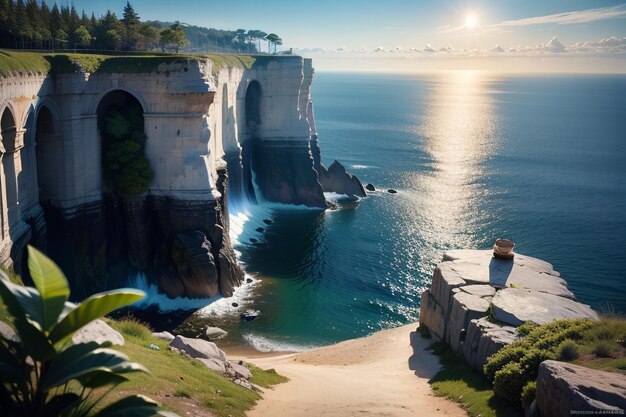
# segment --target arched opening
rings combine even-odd
[[[146,138],[145,132],[143,108],[140,102],[131,94],[122,90],[114,90],[103,97],[98,106],[97,112],[98,130],[100,134],[102,163],[102,189],[104,193],[115,193],[121,195],[136,195],[147,191],[153,177],[153,172],[147,159],[144,150]]]
[[[3,172],[5,180],[4,185],[6,189],[7,220],[9,225],[17,223],[19,219],[17,200],[17,181],[15,169],[15,152],[17,128],[15,120],[11,111],[8,107],[3,110],[0,122],[0,134],[2,139],[2,143],[5,151],[2,157]],[[4,224],[4,218],[2,223]]]
[[[54,158],[58,145],[54,142],[55,130],[54,119],[52,113],[48,107],[44,105],[38,111],[35,128],[35,134],[37,173],[37,180],[40,204],[47,206],[54,192],[53,188],[62,174],[59,170],[63,168],[59,162]]]
[[[242,144],[243,181],[243,187],[246,194],[254,201],[256,200],[253,182],[253,158],[256,152],[255,150],[259,136],[259,128],[262,123],[261,114],[261,108],[262,92],[261,87],[258,81],[252,81],[247,88],[245,98],[245,110],[246,134]]]

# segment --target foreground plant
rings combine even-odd
[[[95,319],[99,318],[118,308],[131,304],[143,298],[144,292],[133,289],[119,289],[93,295],[78,305],[68,302],[70,291],[67,280],[59,268],[47,257],[32,247],[28,247],[28,267],[36,288],[26,287],[11,283],[5,273],[0,270],[0,295],[12,318],[19,341],[0,338],[0,416],[61,416],[72,417],[84,416],[115,417],[130,416],[145,417],[158,415],[172,417],[177,415],[158,408],[157,403],[142,395],[129,396],[96,411],[98,405],[118,384],[128,381],[124,374],[132,372],[149,372],[142,365],[129,361],[128,357],[117,351],[109,348],[112,343],[99,344],[95,342],[72,344],[71,338],[74,333]]]

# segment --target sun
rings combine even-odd
[[[478,20],[476,15],[472,14],[468,14],[465,18],[465,27],[469,28],[470,29],[475,28],[478,24]]]

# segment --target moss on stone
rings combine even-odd
[[[6,50],[0,50],[0,76],[9,76],[13,74],[46,74],[50,71],[51,65],[42,54],[38,53],[24,52],[18,52]]]

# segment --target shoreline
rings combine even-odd
[[[271,352],[259,355],[247,349],[225,349],[226,353],[234,360],[248,361],[264,369],[274,369],[280,374],[288,377],[289,381],[264,391],[263,397],[249,413],[249,417],[271,416],[276,417],[301,417],[317,415],[344,417],[344,416],[381,415],[396,417],[423,416],[467,416],[465,410],[458,404],[441,397],[435,396],[428,381],[442,368],[439,359],[426,348],[433,342],[416,333],[417,322],[402,326],[380,331],[366,337],[349,340],[332,345],[297,353]]]

